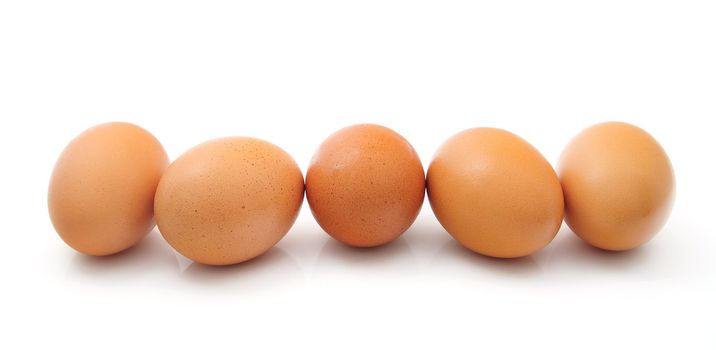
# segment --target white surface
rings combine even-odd
[[[714,216],[714,128],[710,126],[716,114],[716,9],[713,1],[494,1],[363,1],[348,3],[337,1],[118,1],[24,1],[0,1],[0,79],[2,234],[0,320],[0,348],[217,348],[447,348],[535,347],[540,348],[715,348],[716,242],[711,220]],[[565,144],[577,131],[599,121],[620,120],[634,123],[651,132],[669,152],[677,174],[678,190],[674,213],[661,234],[637,251],[614,255],[589,248],[564,227],[553,243],[531,258],[509,261],[487,259],[460,248],[440,227],[426,203],[416,224],[397,242],[376,250],[350,250],[329,239],[313,220],[306,204],[296,225],[274,249],[255,261],[229,268],[199,267],[176,255],[155,231],[134,249],[102,260],[79,255],[63,244],[51,227],[46,210],[46,188],[54,161],[67,142],[86,127],[110,120],[128,120],[149,129],[161,140],[173,159],[197,143],[220,136],[247,135],[268,139],[292,153],[304,171],[315,148],[331,131],[358,122],[376,122],[393,128],[410,140],[427,166],[434,150],[446,137],[471,126],[503,127],[526,138],[554,162]]]

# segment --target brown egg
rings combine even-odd
[[[593,126],[581,132],[564,149],[559,164],[559,173],[565,197],[566,211],[565,221],[576,234],[591,245],[602,249],[619,251],[635,248],[650,240],[664,225],[671,211],[674,195],[675,182],[671,163],[665,151],[653,137],[642,129],[626,123],[610,122]]]
[[[446,141],[436,153],[428,169],[427,182],[428,196],[433,211],[444,228],[458,241],[467,248],[484,255],[502,258],[522,257],[540,250],[552,240],[561,226],[564,206],[562,192],[556,173],[550,165],[537,150],[521,138],[504,130],[489,128],[475,128],[458,133]]]
[[[258,139],[243,137],[231,137],[208,141],[189,150],[171,164],[160,181],[155,198],[155,212],[160,232],[170,245],[183,255],[194,261],[211,265],[225,265],[239,263],[253,258],[269,250],[288,232],[297,217],[303,200],[304,184],[302,173],[293,158],[280,148],[270,143]]]
[[[81,253],[99,256],[113,254],[131,247],[143,238],[154,227],[153,212],[153,199],[158,182],[168,163],[167,155],[159,141],[146,130],[128,123],[106,123],[86,130],[69,143],[58,159],[51,177],[48,193],[48,207],[51,220],[60,237],[70,246]]]
[[[329,136],[321,145],[312,158],[306,177],[306,189],[307,199],[313,214],[320,226],[335,239],[351,246],[364,247],[378,246],[394,240],[409,228],[417,216],[423,203],[425,188],[424,170],[417,154],[408,141],[392,130],[379,125],[363,124],[344,128]]]

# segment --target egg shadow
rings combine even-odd
[[[452,237],[441,226],[424,222],[417,222],[410,227],[403,235],[411,249],[424,261],[430,261],[441,249],[445,245],[450,242],[454,241]]]
[[[311,276],[311,285],[319,288],[319,292],[340,293],[347,293],[360,289],[365,293],[380,293],[398,289],[405,281],[416,277],[417,264],[414,256],[405,239],[401,237],[385,245],[374,247],[362,248],[349,246],[325,236],[323,245],[316,259]]]
[[[414,264],[414,257],[410,248],[405,239],[401,237],[385,245],[374,247],[354,247],[339,242],[332,238],[326,237],[323,245],[320,251],[317,263],[320,266],[346,266],[350,268],[366,268],[398,266],[405,266]]]
[[[65,275],[66,279],[75,280],[89,279],[96,280],[111,280],[122,282],[149,276],[154,276],[160,273],[164,274],[168,270],[173,270],[175,266],[175,259],[172,249],[163,239],[157,231],[153,230],[137,244],[121,252],[107,256],[90,256],[77,252],[70,262]]]
[[[286,288],[292,284],[300,284],[305,280],[302,270],[294,259],[282,249],[275,246],[262,255],[241,263],[223,266],[215,266],[192,262],[182,271],[179,267],[181,279],[196,288],[210,289],[216,292],[233,292],[242,291],[246,293],[264,291],[279,288]]]
[[[556,244],[548,263],[551,267],[565,269],[571,269],[581,272],[585,270],[619,273],[628,273],[633,275],[633,271],[640,271],[639,276],[653,276],[663,272],[661,261],[657,256],[657,247],[653,241],[628,251],[610,251],[591,246],[580,238],[569,229]]]
[[[432,267],[448,273],[452,272],[461,275],[495,275],[513,278],[529,278],[537,276],[544,272],[537,262],[534,255],[516,258],[496,258],[487,256],[474,252],[463,246],[455,240],[451,240],[442,246],[431,263]]]

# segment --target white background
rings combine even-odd
[[[716,9],[713,1],[355,1],[12,1],[0,0],[0,106],[2,249],[0,255],[0,348],[218,348],[485,348],[716,348],[716,239],[714,235],[714,118],[716,114]],[[627,253],[607,253],[587,247],[564,226],[553,243],[530,258],[503,261],[481,257],[463,249],[440,228],[427,202],[414,226],[400,239],[380,249],[356,250],[340,246],[320,230],[305,204],[296,225],[274,249],[255,261],[224,269],[195,265],[175,254],[155,230],[133,250],[107,258],[85,258],[64,245],[52,228],[46,210],[47,183],[56,157],[75,135],[94,124],[115,120],[135,122],[157,135],[173,159],[195,144],[220,136],[243,135],[265,138],[289,151],[305,171],[311,155],[324,138],[342,126],[363,122],[381,123],[403,134],[417,149],[426,168],[439,143],[460,130],[478,126],[502,127],[523,136],[554,163],[566,142],[584,127],[606,120],[628,121],[649,130],[669,152],[677,175],[677,198],[671,219],[661,233],[644,247]]]

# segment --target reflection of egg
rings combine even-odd
[[[153,199],[157,184],[168,163],[167,155],[158,140],[143,128],[127,123],[107,123],[88,129],[71,141],[58,159],[53,172],[48,193],[48,204],[51,220],[60,237],[70,246],[80,252],[91,255],[107,255],[119,252],[132,246],[140,240],[154,227],[153,212]]]
[[[566,222],[575,233],[590,244],[606,250],[626,250],[634,248],[648,241],[662,228],[671,210],[674,194],[674,175],[668,156],[655,139],[643,130],[625,123],[612,122],[595,125],[581,132],[564,148],[559,165],[559,173],[565,196],[566,210]]]
[[[471,250],[489,256],[505,258],[527,256],[546,246],[555,236],[561,225],[563,214],[563,196],[557,176],[551,166],[536,149],[519,137],[506,131],[492,128],[477,128],[464,131],[450,138],[437,151],[428,169],[427,182],[428,195],[432,209],[443,227],[458,241]]]
[[[394,240],[410,227],[420,211],[425,196],[425,180],[423,167],[417,154],[408,141],[392,130],[378,125],[363,124],[344,128],[329,136],[321,145],[311,160],[306,179],[306,194],[312,213],[321,227],[334,238],[346,244],[361,247],[378,246]]]
[[[242,262],[260,255],[276,244],[288,231],[295,221],[303,200],[304,183],[301,171],[291,156],[277,146],[261,140],[243,137],[233,137],[209,141],[192,148],[172,163],[160,181],[155,198],[155,209],[157,221],[161,234],[177,251],[188,258],[201,263],[213,265],[224,265]]]

